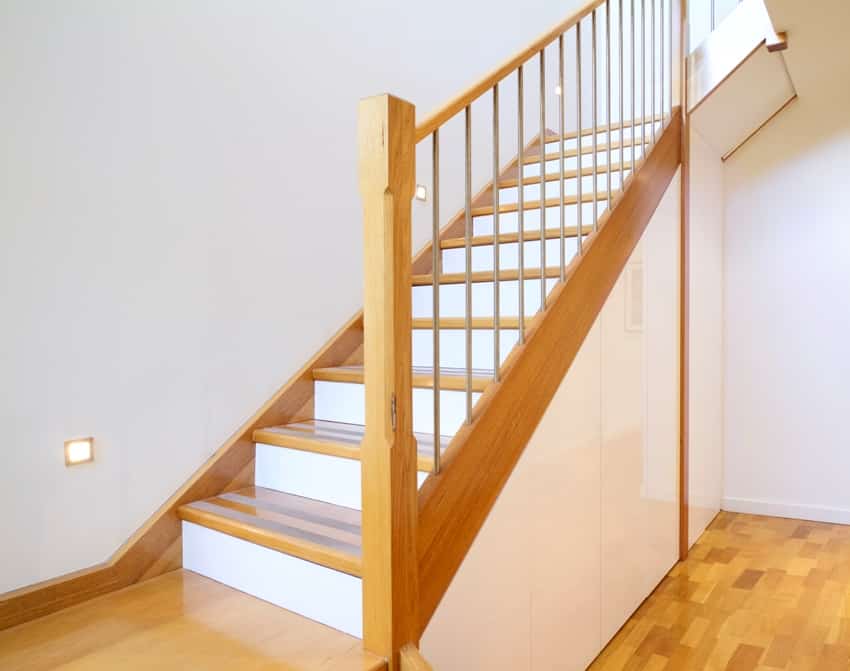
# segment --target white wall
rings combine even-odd
[[[693,545],[720,509],[723,489],[724,357],[723,305],[724,247],[723,208],[724,196],[722,163],[720,157],[700,135],[692,130],[690,149],[690,231],[689,252],[690,264],[689,307],[689,453],[688,476],[689,510],[689,543]]]
[[[572,11],[584,1],[527,0],[519,13],[515,2],[466,3],[438,0],[426,4],[388,0],[309,2],[196,0],[119,3],[108,0],[7,0],[0,5],[0,287],[0,424],[3,428],[1,508],[14,512],[0,520],[0,537],[5,539],[0,575],[0,592],[93,564],[105,559],[361,305],[361,235],[356,166],[356,111],[359,97],[389,90],[418,104],[421,117]],[[66,470],[62,455],[63,439],[94,434],[97,442],[96,464]],[[453,212],[457,206],[462,164],[448,171],[444,205]]]
[[[676,561],[678,536],[678,474],[679,179],[675,178],[612,293],[437,610],[421,641],[424,656],[438,669],[584,669]]]
[[[775,0],[767,3],[777,27],[788,31],[790,41],[785,57],[800,98],[727,162],[725,171],[726,207],[725,299],[726,349],[725,508],[731,510],[850,523],[850,490],[846,484],[850,463],[845,421],[850,413],[850,317],[847,296],[850,285],[850,228],[847,213],[847,177],[850,172],[850,96],[846,84],[850,75],[850,47],[839,32],[850,18],[848,3],[829,0],[816,12],[806,11],[805,3]]]

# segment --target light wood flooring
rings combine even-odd
[[[687,561],[676,566],[589,668],[593,671],[700,671],[764,671],[780,669],[791,671],[847,671],[850,667],[850,527],[721,512],[693,548]]]
[[[188,571],[179,570],[38,620],[0,632],[0,668],[4,671],[40,671],[49,669],[99,671],[216,671],[221,670],[330,671],[376,671],[387,668],[382,660],[363,652],[361,641]]]

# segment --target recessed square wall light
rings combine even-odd
[[[65,462],[67,466],[71,466],[94,461],[93,445],[94,439],[90,437],[65,441],[64,446]]]
[[[557,96],[561,96],[562,90],[560,85],[557,85],[555,88],[555,95]]]
[[[417,184],[415,191],[415,199],[422,201],[427,201],[427,188],[425,185]]]

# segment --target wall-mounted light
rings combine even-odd
[[[415,191],[415,198],[418,200],[423,202],[427,200],[427,187],[421,184],[417,184]]]
[[[66,466],[71,466],[94,461],[94,456],[93,447],[94,439],[90,437],[65,441],[64,446],[65,462]]]
[[[559,85],[557,85],[555,89],[555,95],[557,96],[561,96],[562,92],[561,86]]]

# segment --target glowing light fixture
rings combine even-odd
[[[66,466],[71,466],[94,461],[94,455],[93,448],[94,438],[85,438],[69,440],[64,443],[65,462]]]
[[[555,95],[557,96],[561,96],[562,90],[560,85],[557,85],[555,89]]]
[[[415,191],[415,198],[423,202],[427,200],[427,188],[425,185],[417,184]]]

